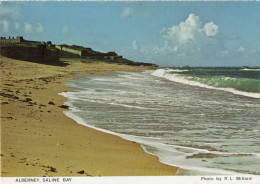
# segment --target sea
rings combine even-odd
[[[206,175],[234,175],[241,174],[260,175],[260,69],[238,68],[213,68],[187,67],[185,68],[162,68],[150,71],[134,72],[115,72],[99,75],[87,75],[77,74],[77,79],[71,81],[66,84],[74,91],[60,93],[69,100],[65,103],[70,107],[70,111],[63,112],[80,124],[139,143],[146,153],[158,156],[161,163],[179,167],[177,175],[187,176]]]

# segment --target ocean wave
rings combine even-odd
[[[190,70],[186,70],[176,69],[167,69],[168,72],[178,72],[176,73],[186,72]]]
[[[129,135],[115,132],[107,129],[99,128],[95,126],[91,125],[85,120],[78,115],[74,113],[78,111],[75,111],[73,107],[71,111],[64,111],[64,114],[73,119],[79,124],[83,125],[87,127],[95,129],[99,131],[117,136],[122,138],[126,140],[133,141],[139,143],[146,153],[159,157],[160,162],[168,165],[180,167],[182,171],[184,169],[190,170],[191,174],[187,171],[185,171],[187,175],[202,174],[217,174],[228,175],[241,174],[241,173],[233,171],[224,170],[220,168],[210,168],[206,166],[198,166],[198,164],[191,164],[189,160],[184,158],[188,155],[193,154],[215,154],[219,157],[227,155],[231,155],[246,156],[244,155],[251,156],[256,154],[254,153],[226,153],[214,151],[210,151],[205,149],[196,148],[184,146],[174,145],[168,145],[163,143],[158,139],[149,137]],[[175,148],[181,148],[191,150],[191,153],[186,154],[182,151]],[[168,157],[170,153],[171,157]]]
[[[240,70],[247,71],[260,71],[260,69],[252,69],[248,68],[244,68]]]
[[[154,71],[155,74],[165,78],[182,80],[185,82],[202,86],[213,90],[204,90],[198,87],[191,87],[187,85],[178,85],[179,88],[173,88],[173,82],[165,80],[152,76],[152,71],[146,71],[138,73],[127,73],[121,76],[118,73],[106,75],[108,79],[114,78],[114,81],[110,81],[106,82],[98,80],[91,80],[96,76],[91,76],[90,80],[85,80],[85,77],[79,80],[75,80],[70,83],[74,84],[74,91],[59,93],[70,100],[64,104],[69,105],[70,111],[63,112],[68,116],[72,118],[80,124],[139,143],[146,152],[157,156],[161,162],[166,164],[180,167],[177,174],[184,175],[191,175],[236,174],[258,172],[257,164],[260,157],[257,147],[259,143],[256,139],[259,131],[255,126],[258,122],[258,101],[252,98],[239,98],[235,95],[215,90],[216,86],[210,86],[209,81],[214,85],[219,85],[222,81],[228,86],[237,82],[242,78],[250,78],[251,72],[244,72],[239,69],[219,68],[206,69],[202,68],[189,68],[189,71],[179,72],[166,69]],[[200,92],[203,91],[212,93],[218,97],[213,99],[210,95],[206,98],[202,95],[197,95],[196,91]],[[253,72],[252,78],[258,80],[258,76],[254,75],[257,72]],[[196,98],[190,98],[193,94],[193,90]],[[106,79],[105,74],[102,78]],[[100,75],[96,77],[100,79]]]
[[[260,98],[260,93],[256,92],[241,91],[243,89],[250,90],[251,88],[256,90],[256,91],[260,90],[258,85],[255,85],[256,82],[260,82],[255,79],[239,79],[230,77],[220,76],[214,77],[212,76],[207,78],[197,77],[171,73],[167,70],[163,69],[158,69],[152,73],[153,76],[160,77],[176,82],[192,86],[195,86],[210,89],[219,90],[229,92],[234,94],[239,95],[245,96],[253,98]],[[241,90],[236,89],[237,88],[241,89]]]

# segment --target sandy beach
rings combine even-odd
[[[66,107],[62,107],[66,99],[57,93],[71,90],[65,86],[65,82],[74,78],[74,74],[78,73],[87,74],[96,74],[114,71],[139,71],[144,69],[142,67],[93,62],[93,63],[69,62],[67,66],[56,66],[46,65],[11,59],[1,56],[1,161],[1,177],[54,176],[142,176],[175,175],[177,168],[160,163],[157,157],[144,152],[140,145],[134,142],[128,141],[116,136],[104,133],[78,124],[63,113]]]

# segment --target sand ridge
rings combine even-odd
[[[97,62],[89,63],[71,62],[66,66],[54,66],[34,63],[11,59],[0,56],[1,74],[1,176],[5,177],[48,176],[121,176],[172,175],[176,172],[177,168],[160,163],[157,157],[145,153],[139,144],[125,140],[119,137],[101,132],[78,124],[63,113],[66,108],[61,108],[66,99],[57,93],[71,90],[63,84],[71,79],[75,78],[74,74],[80,73],[84,74],[97,74],[115,71],[138,71],[146,69],[142,67],[112,64]]]

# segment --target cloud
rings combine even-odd
[[[226,56],[231,52],[228,50],[220,50],[217,55],[217,56],[221,56],[222,57]]]
[[[41,33],[44,31],[43,25],[42,27],[42,24],[38,23],[37,23],[36,27],[35,28],[35,33],[38,33],[36,34]]]
[[[12,6],[8,6],[2,3],[0,5],[0,30],[2,34],[11,34],[15,32],[19,31],[19,33],[24,32],[24,34],[39,34],[43,32],[44,30],[43,25],[40,23],[33,25],[29,23],[21,23],[23,22],[18,23],[16,19],[18,19],[22,17],[21,12],[19,7]]]
[[[244,52],[245,50],[246,49],[242,46],[240,46],[237,51],[240,52]]]
[[[14,27],[17,31],[20,27],[20,23],[14,23]]]
[[[260,47],[255,49],[254,49],[250,51],[252,54],[260,54]]]
[[[186,20],[179,23],[168,28],[164,27],[160,32],[161,35],[164,39],[164,46],[160,48],[156,47],[153,50],[158,53],[159,52],[166,54],[174,54],[174,56],[186,57],[190,56],[191,57],[210,57],[217,54],[216,50],[223,50],[225,49],[220,49],[221,45],[217,39],[216,35],[217,35],[219,31],[219,27],[215,24],[213,22],[209,22],[204,24],[200,19],[200,17],[194,14],[189,14]]]
[[[136,40],[134,40],[133,43],[133,49],[134,51],[138,50],[138,47],[136,43]]]
[[[162,54],[172,53],[176,53],[178,51],[178,47],[176,46],[173,47],[169,46],[168,41],[165,41],[164,43],[164,47],[161,47],[161,48],[157,46],[152,49],[153,54],[160,54],[164,53]]]
[[[228,39],[234,40],[238,40],[239,39],[238,35],[234,34],[230,35]]]
[[[38,23],[34,26],[28,23],[24,23],[24,29],[23,27],[25,34],[39,34],[43,32],[44,30],[44,29],[41,23]]]
[[[206,34],[206,36],[210,37],[217,36],[215,35],[219,32],[218,28],[220,28],[212,22],[208,23],[207,22],[204,26],[204,30]]]
[[[66,35],[70,34],[70,33],[69,29],[66,25],[62,27],[62,33]]]
[[[0,17],[8,18],[12,18],[16,19],[21,17],[20,9],[17,7],[15,7],[5,6],[1,4],[0,7]]]
[[[187,19],[183,22],[180,22],[179,25],[175,25],[169,28],[164,28],[161,32],[161,34],[165,39],[180,43],[181,44],[185,44],[189,42],[193,42],[204,37],[203,32],[204,32],[207,37],[212,37],[216,36],[219,31],[219,27],[212,22],[206,23],[203,28],[202,26],[202,22],[201,22],[199,17],[194,14],[190,14]]]
[[[120,16],[121,18],[125,18],[132,17],[134,12],[133,9],[132,9],[125,7]]]
[[[180,44],[184,44],[188,42],[193,41],[201,34],[201,28],[200,30],[201,22],[199,18],[199,17],[194,14],[190,14],[188,18],[183,22],[182,21],[179,25],[173,26],[169,28],[164,28],[161,32],[162,36],[168,40],[170,40],[176,42],[176,41]]]
[[[25,23],[24,26],[24,32],[28,34],[31,34],[33,32],[33,28],[31,24],[27,23]]]
[[[4,3],[1,3],[0,6],[0,34],[9,33],[11,28],[12,28],[11,24],[11,20],[14,19],[20,18],[21,16],[20,9],[17,7],[13,7],[4,5]]]
[[[10,24],[8,20],[0,20],[0,33],[8,33],[9,31]]]

